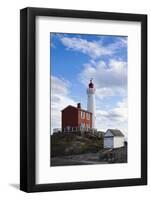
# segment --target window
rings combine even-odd
[[[81,111],[81,119],[85,119],[85,112]]]
[[[88,113],[86,113],[86,117],[88,121],[90,118],[90,114]]]

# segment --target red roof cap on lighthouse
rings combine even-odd
[[[90,79],[89,88],[94,88],[94,84],[92,83],[92,79]]]

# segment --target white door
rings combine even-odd
[[[113,148],[113,137],[107,137],[105,138],[104,139],[104,148]]]

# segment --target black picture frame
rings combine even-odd
[[[147,185],[147,15],[139,14],[130,14],[120,13],[102,12],[69,10],[59,9],[37,8],[28,7],[21,10],[20,13],[20,190],[27,192],[41,192],[46,191],[69,190],[82,189],[97,188],[114,187],[143,185]],[[35,156],[36,152],[35,147],[36,143],[35,142],[36,133],[35,124],[35,110],[36,112],[35,104],[36,100],[35,87],[36,78],[35,71],[36,73],[35,56],[35,20],[37,16],[49,16],[71,18],[96,19],[124,21],[139,22],[141,23],[141,91],[141,156],[141,178],[137,178],[114,180],[105,180],[81,182],[60,183],[40,184],[36,184],[35,180],[36,178],[36,169]]]

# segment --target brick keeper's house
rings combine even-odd
[[[61,111],[62,113],[62,130],[63,132],[72,131],[86,130],[87,131],[92,129],[92,113],[88,111],[81,108],[81,104],[79,102],[76,107],[70,105],[65,108]]]

